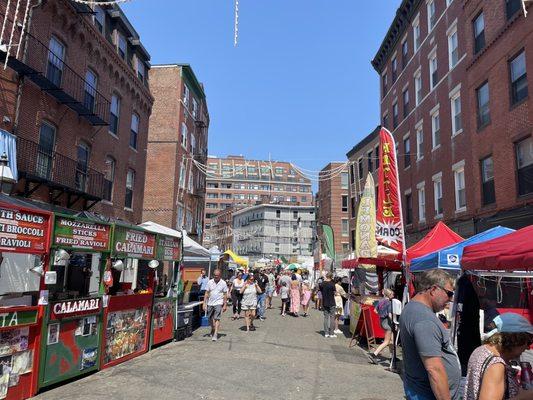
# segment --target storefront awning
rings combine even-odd
[[[151,221],[148,221],[141,224],[139,224],[139,226],[151,232],[160,234],[174,237],[181,238],[181,232],[165,226],[156,223]]]
[[[232,251],[230,250],[226,250],[221,257],[226,260],[230,259],[233,262],[244,267],[248,267],[248,260],[245,259],[241,257]]]

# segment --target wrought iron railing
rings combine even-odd
[[[75,160],[56,152],[50,152],[42,147],[37,143],[17,136],[17,149],[18,171],[29,179],[51,183],[61,188],[68,189],[74,193],[87,194],[94,197],[100,198],[104,198],[105,180],[104,174],[86,166],[82,166]]]

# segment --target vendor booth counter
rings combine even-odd
[[[0,260],[2,277],[0,299],[0,399],[19,400],[33,396],[37,390],[37,379],[39,367],[39,350],[41,339],[42,311],[38,305],[39,291],[42,286],[42,275],[48,261],[48,251],[50,244],[52,217],[51,213],[45,212],[0,195]]]

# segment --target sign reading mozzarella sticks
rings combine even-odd
[[[82,220],[77,220],[73,218],[61,217],[57,216],[55,220],[54,229],[54,245],[65,248],[84,249],[96,251],[108,251],[110,243],[110,233],[111,229],[110,225],[103,224]]]

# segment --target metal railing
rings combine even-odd
[[[54,53],[50,48],[28,32],[24,32],[22,43],[20,39],[20,30],[16,29],[17,33],[16,38],[18,43],[9,52],[8,65],[22,76],[26,76],[39,86],[43,90],[47,92],[54,97],[61,103],[66,105],[85,118],[93,125],[109,125],[108,115],[111,103],[87,81],[67,64],[63,55]],[[2,47],[0,51],[0,60],[3,64],[6,57],[7,47]],[[0,14],[0,25],[6,16]],[[22,46],[18,52],[17,46]]]
[[[37,180],[56,185],[60,188],[68,189],[74,193],[87,194],[94,197],[100,198],[104,198],[105,180],[105,174],[88,167],[82,166],[75,160],[56,152],[49,152],[37,143],[17,136],[17,152],[18,170],[25,175],[28,179]]]

